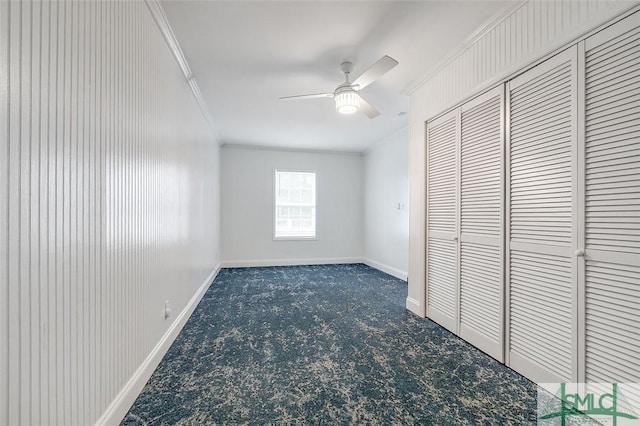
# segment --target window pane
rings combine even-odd
[[[303,189],[301,192],[301,202],[307,204],[309,204],[313,202],[313,193],[311,189]]]
[[[315,184],[316,178],[315,173],[309,172],[296,172],[276,171],[275,221],[274,225],[276,238],[289,237],[315,237]]]
[[[296,188],[297,189],[291,189],[290,192],[290,197],[289,201],[292,203],[298,203],[298,205],[301,201],[301,199],[300,190]]]
[[[278,201],[281,202],[287,202],[288,200],[288,191],[286,188],[280,187],[280,189],[278,191]]]

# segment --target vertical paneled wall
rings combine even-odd
[[[69,425],[94,424],[167,331],[174,318],[164,319],[164,302],[168,299],[174,313],[180,312],[213,270],[218,257],[218,146],[190,90],[144,2],[98,2],[80,1],[50,2],[9,1],[0,4],[0,424]]]
[[[426,182],[425,122],[482,90],[488,88],[543,56],[564,45],[597,26],[603,24],[623,11],[640,3],[636,0],[595,0],[585,1],[563,0],[529,0],[512,9],[493,26],[460,48],[460,53],[412,90],[410,102],[411,120],[410,128],[411,138],[409,153],[410,183],[410,224],[409,287],[407,307],[419,315],[425,315],[424,299],[425,295],[425,202]]]
[[[626,0],[595,0],[585,1],[563,0],[530,0],[523,3],[464,50],[413,93],[418,94],[428,92],[429,109],[432,116],[443,111],[443,109],[469,97],[470,92],[476,90],[488,81],[504,77],[504,73],[517,71],[523,64],[537,59],[554,48],[558,48],[595,26],[604,23],[622,11],[631,7],[637,2]]]

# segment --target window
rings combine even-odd
[[[316,237],[316,172],[285,171],[275,170],[275,214],[274,235],[276,239],[311,239]]]

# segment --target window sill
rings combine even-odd
[[[274,237],[273,240],[276,241],[316,241],[318,237],[306,237],[284,236],[282,237]]]

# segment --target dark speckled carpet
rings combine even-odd
[[[288,424],[421,424],[426,425],[535,424],[536,392],[535,385],[429,320],[419,318],[405,310],[406,283],[364,265],[342,265],[225,269],[221,271],[123,421],[121,425]]]

